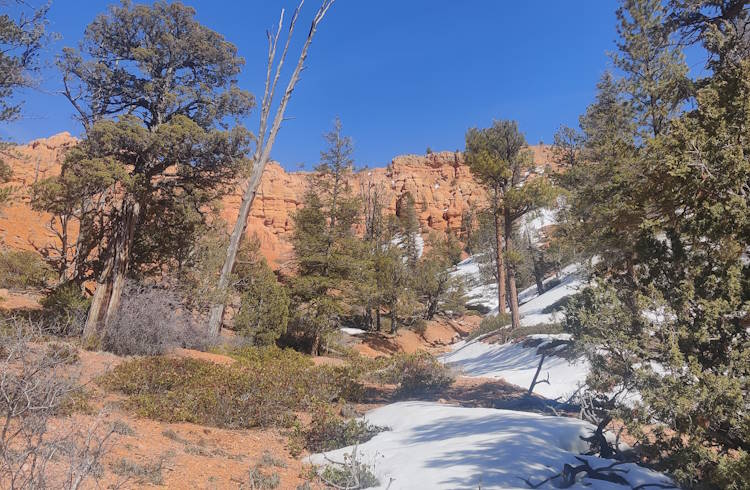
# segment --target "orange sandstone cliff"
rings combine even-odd
[[[485,201],[485,193],[473,178],[460,153],[440,152],[426,155],[407,155],[395,157],[386,168],[365,169],[352,175],[349,183],[354,193],[358,194],[363,185],[378,185],[387,190],[389,213],[394,214],[397,200],[408,191],[414,197],[423,233],[460,229],[463,212],[470,208],[476,211]],[[14,202],[0,212],[0,242],[9,247],[21,249],[33,249],[57,239],[50,227],[50,217],[32,210],[29,203],[28,188],[35,180],[55,175],[59,170],[65,151],[77,142],[68,132],[49,137],[14,148],[20,157],[7,160],[14,172],[12,182],[8,183],[16,189]],[[287,172],[278,163],[270,163],[266,169],[248,220],[247,235],[257,234],[261,244],[261,251],[275,268],[291,259],[292,213],[300,207],[306,184],[306,172]],[[223,199],[222,216],[231,227],[236,218],[242,190],[237,190]],[[537,168],[541,171],[551,158],[549,147],[531,146]]]

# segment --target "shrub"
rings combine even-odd
[[[482,320],[478,328],[472,332],[467,336],[467,340],[471,340],[486,334],[497,331],[506,327],[509,327],[511,323],[510,315],[506,313],[494,315],[486,316]]]
[[[329,487],[356,490],[370,488],[379,485],[379,482],[373,473],[370,466],[360,461],[355,448],[350,455],[345,455],[343,463],[329,465],[324,467],[319,474],[320,479]]]
[[[124,458],[123,458],[111,464],[111,468],[114,474],[125,478],[139,484],[149,483],[153,485],[163,485],[163,480],[162,470],[163,462],[161,461],[154,463],[140,463]]]
[[[76,364],[80,359],[77,349],[69,344],[57,343],[52,343],[47,346],[46,356],[52,360],[64,364]]]
[[[248,475],[248,484],[250,489],[257,490],[271,490],[277,488],[281,482],[278,473],[274,472],[269,474],[263,471],[259,465],[257,465],[250,469]]]
[[[438,391],[452,384],[454,379],[449,370],[445,366],[432,356],[426,353],[418,353],[414,354],[399,356],[396,359],[396,369],[401,373],[398,377],[399,384],[398,393],[405,396]]]
[[[209,345],[208,336],[195,320],[191,312],[185,308],[179,295],[172,290],[129,282],[123,292],[120,308],[104,332],[102,338],[102,347],[106,350],[118,355],[159,355],[174,347],[194,348],[203,350]]]
[[[366,361],[359,365],[373,381],[396,384],[398,385],[397,394],[401,396],[409,396],[434,392],[451,385],[454,379],[451,371],[433,356],[425,352],[419,352],[412,354],[400,353],[388,358]]]
[[[59,336],[73,336],[78,335],[82,332],[90,302],[90,299],[83,294],[79,286],[73,283],[64,283],[50,291],[41,302],[44,312],[44,328],[48,333]]]
[[[354,377],[353,372],[344,368],[318,367],[299,353],[272,348],[245,348],[241,355],[234,354],[239,361],[230,366],[192,359],[177,359],[158,357],[135,359],[121,364],[99,380],[100,384],[110,389],[129,395],[126,405],[140,415],[169,422],[189,422],[224,427],[289,426],[294,419],[293,411],[308,408],[319,402],[331,402],[361,392],[361,386]]]
[[[0,344],[4,351],[0,361],[0,419],[8,430],[0,430],[0,486],[10,488],[73,488],[71,482],[73,477],[79,480],[82,486],[87,486],[91,479],[99,479],[99,463],[111,448],[110,440],[115,430],[101,426],[99,419],[90,426],[81,426],[61,416],[81,407],[81,401],[86,402],[82,391],[66,366],[69,356],[61,356],[62,348],[40,349],[30,344],[32,337],[28,332],[29,325],[11,323],[0,326]],[[50,430],[54,420],[54,430]]]
[[[374,426],[363,420],[352,419],[346,420],[336,414],[331,406],[321,405],[314,412],[310,423],[306,430],[296,430],[294,437],[300,440],[306,449],[312,452],[324,452],[366,442],[379,433],[387,429],[383,427]]]
[[[38,289],[46,287],[48,281],[51,277],[51,271],[37,253],[31,251],[13,250],[4,250],[0,252],[0,287],[11,289]]]
[[[241,305],[238,313],[234,319],[234,326],[238,333],[251,340],[254,345],[262,346],[273,345],[286,332],[289,315],[289,298],[283,285],[278,282],[274,274],[264,261],[255,268],[255,274],[249,279],[242,296]]]

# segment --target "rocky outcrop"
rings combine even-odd
[[[459,230],[465,209],[478,209],[485,204],[486,194],[472,176],[460,152],[439,152],[426,155],[407,155],[395,157],[386,168],[365,169],[352,175],[349,184],[356,195],[366,185],[378,185],[387,190],[388,212],[395,213],[397,200],[407,192],[414,198],[423,233]],[[27,145],[16,147],[18,158],[7,159],[14,171],[12,186],[18,188],[16,201],[0,213],[0,239],[9,247],[28,249],[48,243],[56,238],[49,227],[49,216],[30,210],[28,188],[35,180],[58,173],[66,150],[77,142],[69,133],[61,133],[50,138],[33,141]],[[257,234],[261,244],[261,251],[274,266],[280,266],[291,258],[292,215],[300,207],[306,186],[307,172],[287,172],[278,163],[270,163],[266,169],[248,220],[247,234]],[[239,184],[236,191],[224,198],[221,214],[230,226],[235,222],[243,188]],[[531,147],[540,172],[550,159],[548,147]]]

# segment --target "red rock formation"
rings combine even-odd
[[[352,175],[350,185],[355,194],[359,193],[363,183],[369,181],[389,189],[388,213],[395,213],[396,200],[407,191],[414,197],[423,233],[460,229],[462,215],[467,208],[478,209],[484,204],[486,196],[482,188],[473,178],[460,153],[440,152],[426,155],[407,155],[395,157],[388,167],[364,170]],[[14,171],[13,181],[9,184],[19,189],[15,203],[0,212],[0,240],[8,246],[15,248],[32,249],[31,243],[40,246],[55,239],[48,226],[49,216],[32,211],[29,205],[28,187],[36,179],[58,173],[65,150],[75,144],[76,139],[66,132],[49,138],[32,141],[28,145],[16,147],[20,157],[8,160]],[[292,247],[289,241],[292,229],[292,213],[300,207],[306,184],[306,172],[286,172],[279,164],[271,163],[266,170],[248,221],[247,234],[257,234],[261,243],[261,250],[271,264],[278,267],[291,258]],[[231,226],[236,219],[241,193],[239,189],[224,199],[222,216]],[[549,159],[549,147],[532,147],[537,166],[543,166]]]

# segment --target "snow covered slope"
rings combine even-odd
[[[549,417],[531,413],[492,409],[455,407],[429,402],[402,402],[383,407],[368,413],[365,418],[369,423],[391,428],[356,448],[360,461],[371,466],[380,483],[379,489],[471,489],[528,488],[522,479],[537,483],[560,472],[565,463],[576,465],[581,463],[574,457],[588,450],[588,444],[578,437],[590,435],[595,426],[583,421],[564,417]],[[618,466],[628,472],[620,474],[633,486],[648,483],[672,484],[666,477],[633,464]],[[309,457],[312,464],[325,465],[330,461],[343,462],[345,454],[351,454],[353,448],[349,447]],[[600,490],[622,490],[626,487],[598,480],[584,478],[570,488]],[[586,456],[593,468],[608,466],[611,461]],[[555,488],[558,479],[542,485],[542,489]]]
[[[523,342],[512,342],[504,344],[490,344],[477,340],[467,342],[460,342],[454,345],[454,350],[440,357],[443,362],[455,368],[464,376],[477,377],[500,378],[524,388],[528,387],[531,383],[541,357],[537,352],[539,346],[525,346]],[[583,384],[589,371],[589,364],[584,360],[569,361],[558,356],[546,356],[539,379],[546,379],[549,374],[549,384],[538,384],[533,392],[551,399],[562,398],[566,399]],[[558,335],[536,335],[532,338],[552,340],[565,338],[564,334]]]
[[[452,351],[441,357],[442,361],[457,368],[463,375],[470,377],[481,377],[500,378],[525,388],[530,385],[541,357],[537,352],[538,346],[526,346],[521,342],[513,342],[500,345],[484,343],[480,339],[468,342],[460,342],[454,345]],[[526,289],[519,294],[521,321],[522,326],[531,326],[539,324],[560,322],[561,312],[542,313],[544,309],[554,304],[563,298],[577,293],[583,285],[578,266],[574,264],[563,269],[559,283],[539,296],[535,286]],[[544,380],[549,373],[549,384],[538,384],[534,393],[553,399],[561,397],[566,398],[576,390],[584,382],[589,370],[589,364],[583,360],[571,361],[555,356],[547,356],[540,376]],[[497,314],[496,288],[488,286],[481,286],[471,290],[475,296],[474,301],[492,308],[488,314],[492,315]],[[470,258],[458,265],[461,270],[468,275],[474,273],[472,268],[478,269]],[[560,336],[536,336],[540,338],[556,339]],[[552,280],[548,278],[546,285]]]

